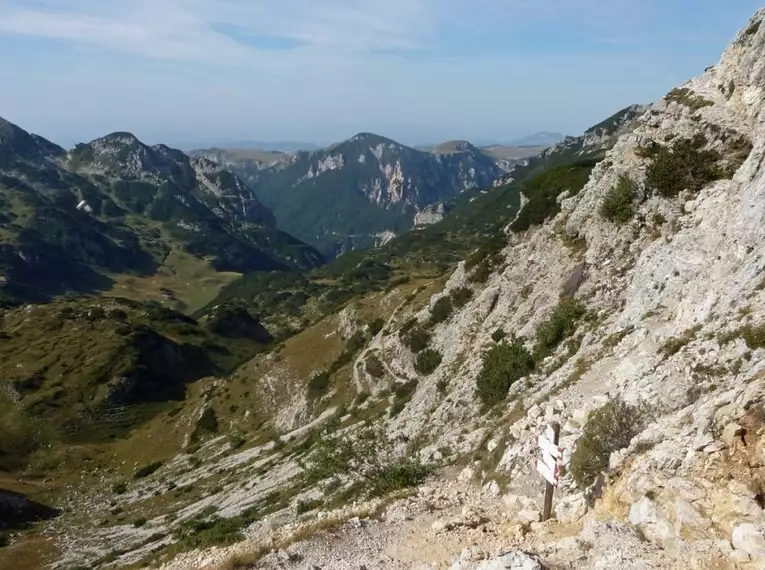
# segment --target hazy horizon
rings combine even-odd
[[[740,0],[731,6],[714,0],[648,0],[638,4],[624,0],[542,1],[524,4],[508,0],[391,0],[384,4],[347,0],[277,2],[273,0],[117,0],[107,3],[93,0],[5,0],[0,6],[0,69],[5,81],[0,96],[0,116],[67,147],[115,131],[131,131],[143,140],[177,145],[197,141],[303,141],[319,146],[342,140],[358,132],[374,132],[413,146],[455,139],[509,141],[541,130],[575,135],[629,104],[651,102],[716,62],[728,42],[760,6],[760,0]]]

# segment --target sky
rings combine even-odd
[[[734,35],[763,4],[761,0],[351,0],[0,0],[0,116],[67,147],[115,131],[130,131],[146,141],[184,145],[192,141],[295,140],[322,144],[340,140],[362,131],[374,132],[411,144],[455,139],[505,141],[542,130],[577,134],[628,104],[651,102],[715,62]]]

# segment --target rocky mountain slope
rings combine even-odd
[[[374,134],[361,133],[345,141],[315,152],[301,152],[271,161],[268,156],[242,157],[241,151],[203,150],[193,154],[220,161],[253,187],[266,205],[272,209],[284,230],[317,247],[328,256],[333,257],[344,251],[367,248],[382,243],[390,234],[399,235],[414,226],[414,217],[428,206],[453,196],[468,188],[489,186],[517,161],[492,157],[465,141],[451,141],[427,152],[411,148]]]
[[[173,250],[180,250],[217,270],[238,272],[315,266],[323,261],[317,251],[276,229],[273,214],[259,202],[254,192],[235,176],[210,160],[192,158],[160,144],[150,148],[128,133],[116,133],[77,147],[69,152],[6,121],[0,119],[0,278],[5,296],[39,299],[68,290],[91,291],[110,288],[114,274],[154,275]]]
[[[56,543],[48,561],[56,566],[196,568],[448,568],[458,570],[590,568],[760,569],[765,562],[765,379],[765,256],[759,245],[765,236],[765,72],[765,8],[736,36],[717,65],[631,117],[595,156],[583,156],[574,145],[517,187],[519,204],[484,244],[443,276],[413,273],[380,289],[357,290],[338,310],[323,314],[313,303],[299,314],[306,326],[271,350],[257,354],[228,376],[201,378],[187,386],[186,399],[160,411],[126,438],[97,448],[70,446],[61,464],[83,455],[95,468],[71,473],[55,462],[47,477],[65,479],[68,491],[56,503],[64,512],[31,537],[12,535],[6,560],[17,560],[34,545]],[[562,476],[555,497],[555,520],[539,522],[543,483],[533,466],[537,436],[553,420],[561,424]],[[346,283],[386,281],[386,266],[346,256]],[[37,451],[24,476],[53,463],[49,455]],[[283,282],[273,300],[292,304],[293,286]],[[11,332],[24,325],[24,308],[8,316]]]

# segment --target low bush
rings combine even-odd
[[[133,479],[138,479],[147,477],[157,471],[164,463],[160,461],[156,461],[144,466],[139,468],[134,471],[133,475]]]
[[[326,394],[330,385],[330,375],[328,371],[324,370],[313,374],[308,382],[308,392],[309,398],[314,400],[320,398]]]
[[[621,176],[615,186],[609,190],[602,202],[599,211],[600,215],[605,219],[619,225],[626,223],[632,219],[635,213],[635,207],[633,202],[636,185],[631,179],[625,176]]]
[[[629,405],[619,400],[612,400],[591,413],[583,429],[583,433],[578,441],[571,459],[570,469],[575,482],[581,488],[585,488],[593,484],[596,479],[608,466],[611,453],[628,447],[632,438],[642,430],[645,423],[645,413],[640,409]]]
[[[442,355],[438,351],[431,349],[425,349],[417,355],[417,358],[415,364],[415,368],[418,373],[425,375],[430,375],[436,370],[441,363],[442,359]]]
[[[396,383],[393,391],[394,395],[394,400],[390,412],[390,417],[394,417],[400,413],[413,396],[419,383],[415,380],[405,383]]]
[[[517,341],[509,344],[505,343],[496,345],[484,354],[482,370],[477,378],[477,394],[486,409],[490,408],[500,402],[504,401],[511,385],[519,379],[529,373],[534,368],[534,360],[521,342]]]
[[[416,354],[426,349],[430,341],[431,336],[430,333],[420,326],[414,326],[404,337],[402,341],[412,352]]]
[[[473,295],[473,291],[466,287],[458,287],[450,291],[450,294],[452,305],[457,308],[460,308],[466,305],[471,299]]]
[[[506,332],[502,329],[501,328],[496,330],[492,333],[491,337],[494,342],[499,343],[507,337],[507,336]]]
[[[386,322],[381,318],[376,318],[369,326],[370,334],[375,337],[383,328]]]
[[[112,485],[111,487],[111,491],[116,494],[124,494],[127,490],[127,484],[128,483],[120,481],[122,482],[117,482]]]
[[[437,300],[432,309],[429,324],[432,326],[439,324],[447,320],[452,315],[453,308],[450,296],[444,296]]]
[[[575,332],[578,322],[585,315],[585,308],[577,299],[567,298],[560,302],[547,321],[541,324],[537,330],[534,357],[538,361],[546,357],[564,340]]]
[[[384,368],[382,363],[378,357],[374,353],[366,358],[365,366],[366,372],[375,378],[382,378],[384,374]]]
[[[487,259],[480,263],[469,277],[470,282],[482,284],[488,281],[492,271],[492,263]]]
[[[693,139],[679,139],[670,147],[662,147],[657,150],[646,172],[646,185],[648,189],[668,198],[674,197],[684,190],[696,193],[708,184],[723,177],[722,169],[717,164],[721,157],[717,151],[703,150],[706,140],[703,136],[698,136]]]
[[[695,111],[708,106],[713,106],[714,103],[696,94],[691,90],[687,88],[673,88],[665,97],[666,100],[676,102],[689,108],[693,111]]]

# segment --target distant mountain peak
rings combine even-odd
[[[453,154],[465,152],[481,152],[473,144],[465,140],[450,140],[452,141],[447,141],[435,147],[431,151],[432,154]]]
[[[512,141],[509,144],[513,146],[551,146],[561,141],[565,138],[565,135],[556,132],[544,131],[540,131]]]

